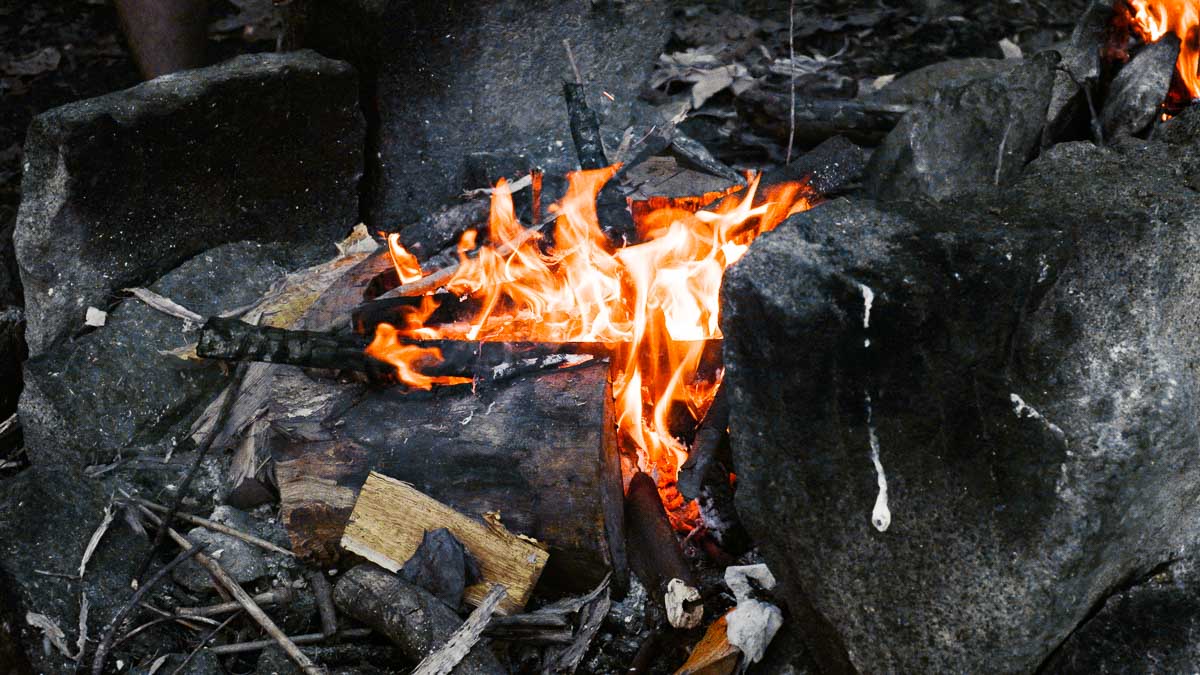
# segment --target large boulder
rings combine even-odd
[[[723,319],[739,511],[782,583],[791,608],[803,620],[814,655],[826,668],[879,672],[1033,672],[1112,591],[1195,548],[1200,536],[1200,432],[1196,424],[1200,262],[1200,198],[1160,170],[1154,154],[1133,157],[1083,144],[1065,144],[1040,159],[1004,195],[899,205],[891,212],[865,201],[837,200],[795,217],[759,240],[725,278]]]
[[[85,465],[109,463],[121,455],[149,449],[163,454],[183,440],[187,428],[226,379],[215,364],[202,365],[186,362],[171,353],[195,341],[197,326],[162,313],[130,297],[109,312],[104,326],[30,359],[24,367],[26,386],[19,403],[28,456],[48,481],[65,474],[79,475]],[[292,247],[277,243],[240,242],[221,246],[196,256],[151,285],[150,289],[205,317],[254,302],[287,271],[310,260]]]
[[[15,237],[16,253],[24,286],[28,345],[32,356],[46,352],[54,342],[79,330],[89,304],[105,309],[119,288],[147,283],[197,253],[222,243],[243,240],[335,241],[358,221],[357,184],[361,173],[364,133],[355,72],[349,65],[310,53],[244,55],[218,66],[164,76],[124,91],[74,103],[41,114],[31,125],[25,147],[27,165]]]
[[[885,200],[925,197],[940,200],[1007,184],[1017,177],[1039,146],[1053,89],[1058,53],[1040,54],[1016,67],[1004,69],[994,76],[968,80],[960,86],[937,90],[930,99],[913,107],[890,133],[873,155],[868,173],[867,187],[873,196]]]
[[[413,222],[460,192],[466,154],[483,151],[518,152],[551,171],[577,167],[561,85],[574,77],[562,41],[569,40],[577,65],[588,85],[588,100],[607,126],[624,129],[633,117],[639,90],[671,33],[670,2],[655,0],[631,2],[561,2],[557,0],[418,1],[406,0],[305,0],[303,13],[304,42],[323,53],[351,61],[363,74],[367,108],[373,119],[367,168],[366,213],[372,226],[393,228]]]

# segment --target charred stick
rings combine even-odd
[[[138,587],[131,597],[106,626],[94,657],[92,671],[93,675],[101,675],[117,630],[128,614],[150,590],[156,586],[171,570],[194,556],[199,556],[208,544],[196,545],[181,552],[149,578],[145,583]]]
[[[247,612],[284,651],[287,656],[307,675],[324,675],[325,671],[314,663],[304,654],[297,647],[239,584],[216,560],[198,552],[195,557],[198,564],[206,570]],[[159,518],[150,510],[142,507],[143,513],[162,530],[166,530],[171,539],[186,551],[197,547],[191,541],[170,527],[169,521]]]
[[[197,353],[200,357],[236,361],[253,361],[294,365],[313,368],[343,369],[367,371],[366,357],[362,350],[366,345],[356,338],[343,338],[331,333],[255,326],[236,319],[212,317],[203,325],[197,346]],[[214,428],[221,428],[221,422]]]
[[[167,527],[173,522],[181,504],[205,457],[218,435],[218,430],[223,427],[231,411],[247,369],[246,365],[239,365],[235,371],[225,399],[222,403],[212,431],[196,450],[196,456],[185,477],[179,487],[163,520]],[[166,536],[164,527],[160,527],[153,544],[134,575],[134,579],[140,579],[148,568],[155,553],[163,544]]]
[[[336,613],[332,598],[332,589],[323,571],[319,570],[313,570],[307,575],[318,605],[323,634],[328,637],[337,633],[338,629]]]
[[[843,134],[858,142],[876,144],[897,125],[901,117],[908,112],[910,106],[860,100],[812,100],[797,101],[795,107],[795,141],[810,145]],[[768,131],[781,141],[786,141],[791,131],[790,121],[792,117],[790,101],[786,94],[754,89],[743,93],[738,99],[739,107],[758,126]]]
[[[204,635],[195,648],[187,655],[182,663],[173,671],[172,675],[177,675],[186,671],[184,670],[192,660],[212,639],[232,621],[239,616],[240,612],[227,618],[221,623]]]
[[[691,500],[699,497],[702,485],[716,473],[723,473],[727,481],[730,470],[730,450],[728,429],[730,409],[725,387],[723,383],[718,389],[704,417],[697,426],[694,442],[687,460],[680,469],[678,477],[678,488],[685,498]]]
[[[541,612],[508,616],[493,616],[483,635],[496,640],[519,642],[538,645],[558,644],[563,645],[571,644],[574,640],[574,634],[570,623],[565,614]]]
[[[581,168],[586,170],[603,168],[609,165],[602,143],[599,120],[596,113],[587,105],[584,84],[565,82],[563,87],[572,137]]]
[[[170,618],[177,616],[182,618],[195,617],[208,617],[217,616],[242,609],[241,603],[234,601],[202,607],[182,607],[177,609],[177,614]],[[254,601],[261,606],[285,605],[291,603],[295,596],[294,592],[289,586],[280,586],[279,588],[252,596]]]
[[[248,642],[217,646],[209,649],[214,655],[226,655],[260,651],[276,644],[276,640],[258,640]],[[289,636],[290,641],[298,645],[304,645],[322,642],[330,638],[320,633],[313,633],[293,636]],[[341,631],[332,636],[340,640],[364,638],[369,636],[372,630],[355,628]]]
[[[630,564],[652,594],[666,609],[673,626],[691,628],[699,619],[693,606],[699,599],[696,582],[669,521],[655,482],[649,475],[640,472],[632,478],[626,497],[625,516],[627,547]]]

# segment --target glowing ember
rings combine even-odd
[[[685,412],[694,422],[704,414],[720,382],[722,372],[700,372],[706,342],[722,338],[718,325],[719,291],[724,270],[743,255],[755,237],[773,228],[791,214],[810,208],[816,196],[806,184],[792,183],[773,187],[756,206],[757,179],[753,180],[741,198],[729,197],[710,210],[697,210],[698,204],[670,205],[634,213],[643,243],[614,250],[600,227],[595,210],[595,198],[619,166],[570,174],[567,194],[553,209],[556,219],[552,245],[546,246],[541,235],[532,236],[516,219],[510,192],[502,179],[492,196],[489,232],[490,244],[469,257],[477,233],[469,231],[459,246],[460,267],[444,287],[454,295],[471,297],[481,308],[466,324],[424,326],[437,305],[430,295],[404,315],[404,326],[380,325],[367,352],[394,365],[401,380],[424,389],[440,381],[420,374],[439,355],[419,352],[403,338],[433,338],[496,341],[595,342],[619,345],[612,367],[619,431],[625,448],[636,449],[636,467],[655,476],[676,526],[686,530],[695,518],[695,504],[687,505],[675,489],[676,471],[687,458],[686,448],[671,432],[671,420]],[[412,278],[412,256],[392,237],[388,246],[402,280]]]
[[[1147,43],[1156,42],[1169,32],[1179,37],[1182,44],[1176,67],[1176,74],[1169,100],[1184,103],[1200,98],[1200,0],[1123,0],[1118,9],[1118,20],[1126,22],[1137,36]]]

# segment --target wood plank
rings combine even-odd
[[[519,537],[496,523],[483,524],[422,493],[409,484],[372,471],[361,490],[341,540],[342,547],[395,573],[417,550],[426,531],[446,527],[479,562],[482,582],[466,589],[465,600],[476,606],[487,596],[491,584],[501,584],[510,592],[501,602],[498,612],[505,615],[523,609],[549,558],[547,550],[528,539]]]

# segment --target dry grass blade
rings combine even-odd
[[[167,298],[145,288],[136,287],[123,289],[150,307],[162,313],[196,323],[202,323],[204,319],[201,315]]]

